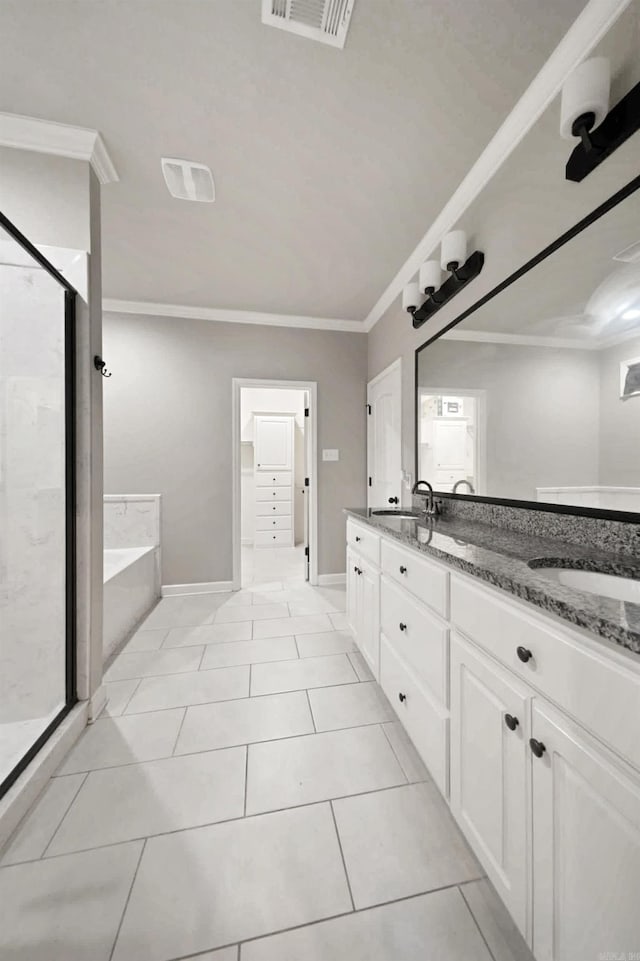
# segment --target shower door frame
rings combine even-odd
[[[78,701],[77,694],[76,567],[76,303],[77,291],[0,210],[0,226],[64,289],[65,398],[64,434],[65,444],[65,702],[62,708],[12,769],[0,782],[0,799],[6,794]]]

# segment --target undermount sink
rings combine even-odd
[[[414,520],[418,520],[419,516],[413,512],[400,510],[380,509],[382,510],[372,510],[372,514],[378,516],[384,516],[401,518]]]
[[[555,567],[551,566],[547,567],[536,564],[534,569],[567,587],[617,600],[640,604],[640,580],[594,571]]]

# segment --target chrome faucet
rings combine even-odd
[[[454,495],[457,491],[459,485],[463,484],[467,485],[471,494],[475,492],[472,484],[466,479],[459,479],[454,485],[452,491]]]
[[[417,480],[412,489],[412,495],[424,492],[417,489],[422,485],[426,486],[428,490],[426,493],[426,503],[424,513],[426,517],[434,517],[438,515],[439,511],[438,505],[434,500],[432,485],[428,481],[422,480]]]

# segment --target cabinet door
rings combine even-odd
[[[597,742],[547,705],[536,700],[533,712],[532,734],[539,752],[544,745],[541,758],[531,752],[533,791],[534,951],[537,961],[583,961],[600,957],[632,958],[640,951],[640,911],[637,904],[640,887],[640,781],[612,760]]]
[[[379,679],[380,625],[380,574],[364,562],[360,562],[359,569],[363,572],[357,577],[360,582],[358,586],[358,644],[363,655],[376,679]]]
[[[292,469],[292,451],[293,423],[291,417],[279,416],[257,416],[255,424],[256,434],[256,466],[259,470],[276,471],[288,471]]]
[[[359,584],[357,570],[357,559],[352,550],[347,548],[346,556],[347,586],[347,620],[357,640],[358,628],[358,588]]]
[[[451,645],[451,762],[450,783],[452,812],[522,933],[526,939],[529,897],[527,848],[529,835],[528,746],[530,703],[529,689],[476,648],[454,634]]]

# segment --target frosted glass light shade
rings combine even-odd
[[[420,306],[422,299],[420,292],[418,282],[411,282],[404,287],[402,297],[402,305],[404,310],[409,311],[415,310]]]
[[[423,262],[419,272],[419,287],[421,292],[426,292],[430,289],[438,289],[441,284],[441,266],[439,262],[434,260]]]
[[[575,136],[572,130],[573,122],[585,114],[591,113],[595,115],[594,127],[598,127],[609,111],[610,78],[610,61],[604,57],[596,57],[585,61],[576,68],[567,79],[562,90],[560,131],[562,138],[570,140]]]
[[[442,269],[447,270],[450,263],[455,262],[459,265],[463,265],[467,258],[467,244],[465,231],[461,230],[454,230],[444,236],[441,246],[441,263]]]

